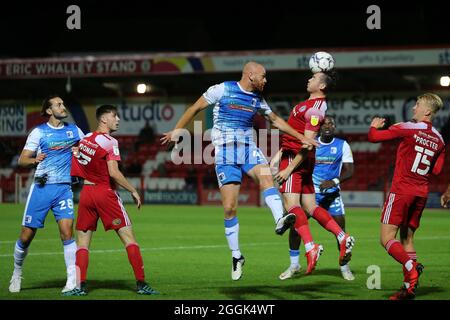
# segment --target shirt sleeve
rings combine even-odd
[[[408,134],[408,130],[403,128],[402,123],[401,123],[390,126],[387,130],[378,130],[371,126],[368,135],[368,141],[373,142],[379,142],[396,139],[396,138],[400,138],[405,136]]]
[[[107,150],[108,154],[106,160],[108,161],[110,160],[121,161],[120,152],[118,142],[115,138],[111,142],[111,144]]]
[[[438,157],[433,168],[432,173],[434,175],[439,175],[441,172],[442,171],[445,159],[445,150],[444,148]]]
[[[346,140],[345,142],[344,140],[343,149],[342,163],[352,163],[354,162],[352,152],[350,147]]]
[[[24,149],[35,152],[39,149],[39,145],[41,136],[41,132],[38,128],[34,128],[29,135],[25,144]]]
[[[315,108],[309,108],[311,109],[307,110],[304,116],[306,121],[305,122],[305,130],[309,130],[311,131],[318,132],[322,123],[324,119],[325,113],[323,110]]]
[[[203,96],[209,104],[214,104],[220,100],[220,99],[223,95],[225,90],[225,86],[224,83],[220,83],[222,84],[217,84],[213,86],[210,87],[203,95]]]
[[[77,128],[80,139],[81,141],[85,136],[85,135],[82,130],[78,127]]]
[[[265,115],[268,115],[273,112],[268,104],[264,98],[261,101],[260,105],[262,113]]]

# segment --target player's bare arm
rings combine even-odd
[[[167,144],[173,141],[177,141],[176,130],[183,128],[201,111],[205,109],[209,104],[202,95],[194,104],[187,109],[177,123],[173,130],[163,134],[165,135],[160,139],[162,145]]]
[[[107,162],[109,175],[116,183],[124,188],[131,193],[135,201],[138,208],[138,210],[141,206],[141,201],[140,196],[137,191],[128,181],[123,175],[120,170],[119,170],[117,161],[113,160],[108,160]]]
[[[274,170],[274,171],[278,171],[278,169],[282,154],[282,149],[280,148],[277,152],[272,158],[270,161],[270,168]]]
[[[29,168],[37,165],[45,159],[46,155],[47,154],[41,153],[40,153],[35,156],[35,152],[30,150],[24,149],[23,149],[19,158],[18,163],[21,167]]]
[[[338,184],[343,182],[349,179],[353,176],[354,168],[354,164],[352,163],[343,163],[342,165],[342,169],[341,173],[339,177],[335,177],[338,179],[338,183],[336,183],[333,178],[333,180],[323,180],[319,186],[320,190],[323,190],[328,189],[334,187]]]
[[[287,180],[291,174],[306,158],[307,154],[313,147],[310,145],[302,145],[302,147],[298,153],[296,155],[292,161],[285,169],[280,171],[275,177],[275,181],[276,181],[280,184]],[[316,141],[317,134],[318,133],[310,130],[305,130],[305,137],[312,139]]]
[[[286,180],[287,180],[293,171],[302,163],[305,158],[308,151],[306,148],[302,148],[299,153],[295,156],[291,163],[283,170],[282,170],[276,174],[274,178],[277,183],[281,184]]]
[[[275,127],[292,136],[296,138],[306,145],[314,146],[318,147],[319,143],[315,140],[305,136],[301,134],[294,129],[284,120],[280,117],[274,112],[272,112],[265,118],[268,118]]]

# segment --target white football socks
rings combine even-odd
[[[238,239],[239,231],[239,225],[238,218],[236,217],[232,217],[234,218],[228,220],[224,218],[225,230],[225,234],[229,247],[232,252],[232,256],[235,258],[239,258],[241,257],[241,253],[239,249],[239,243]]]
[[[272,213],[272,214],[276,224],[283,215],[284,211],[282,201],[280,196],[277,190],[273,187],[272,187],[263,191],[264,198],[267,205],[270,209]]]
[[[20,276],[22,273],[22,269],[25,258],[27,255],[28,251],[28,247],[25,247],[20,240],[18,240],[15,245],[14,254],[14,274]]]

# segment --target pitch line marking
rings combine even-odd
[[[145,248],[141,248],[141,251],[154,251],[177,250],[189,250],[206,249],[227,248],[227,245],[200,245],[196,246],[183,246],[163,247]],[[270,245],[280,245],[279,242],[261,242],[257,243],[246,243],[239,245],[242,247],[254,247]],[[56,255],[63,255],[63,250],[56,252],[30,252],[29,255],[31,256]],[[119,249],[95,250],[90,250],[90,253],[109,253],[124,252],[124,247]],[[422,241],[425,240],[441,240],[450,239],[450,236],[434,236],[430,237],[422,237],[418,239]],[[365,237],[363,238],[356,239],[357,242],[364,242],[373,241],[379,238],[377,237]],[[0,254],[0,258],[5,257],[13,257],[13,253],[9,254]],[[334,243],[336,240],[325,240],[320,243]],[[15,241],[10,242],[15,244]],[[6,242],[0,242],[1,244]]]

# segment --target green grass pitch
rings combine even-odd
[[[92,300],[96,299],[181,300],[279,300],[346,299],[383,300],[400,287],[402,279],[401,266],[391,258],[379,244],[379,209],[367,209],[347,208],[347,229],[356,239],[351,266],[356,278],[350,282],[341,278],[338,263],[338,253],[334,237],[320,227],[316,221],[310,219],[310,225],[316,242],[323,244],[325,250],[313,275],[282,281],[277,277],[289,264],[287,233],[280,237],[274,233],[274,223],[268,208],[240,207],[238,211],[240,226],[240,247],[246,259],[243,276],[240,281],[232,281],[230,276],[231,258],[224,234],[222,207],[176,206],[145,205],[139,212],[134,206],[127,206],[142,253],[148,282],[163,294],[156,296],[140,296],[134,293],[135,284],[132,270],[120,240],[113,231],[105,233],[100,223],[92,241],[88,274],[89,292],[87,297],[61,297],[60,292],[65,283],[65,266],[57,228],[51,213],[47,216],[46,227],[38,232],[24,265],[22,292],[15,294],[9,293],[8,287],[13,265],[12,255],[14,244],[19,233],[24,205],[0,204],[0,299],[75,299]],[[450,299],[450,212],[443,210],[425,210],[416,238],[416,247],[419,260],[425,265],[416,299]],[[380,266],[381,273],[381,289],[369,290],[366,285],[369,275],[367,268],[372,265]],[[302,244],[300,261],[304,271],[306,263]]]

